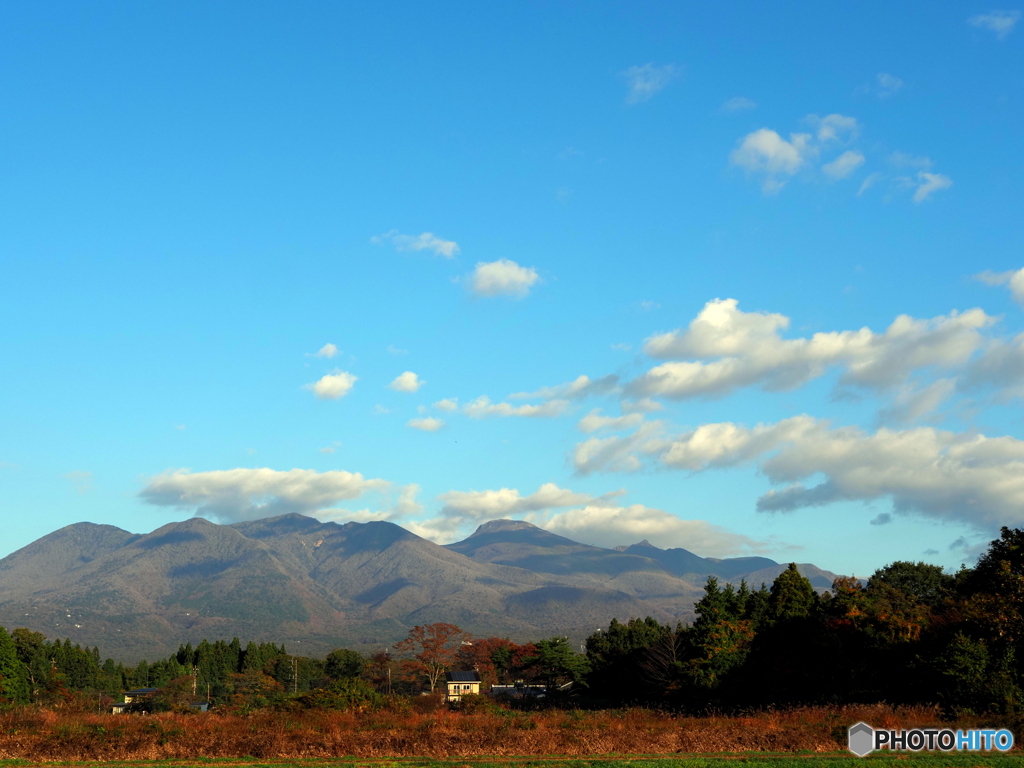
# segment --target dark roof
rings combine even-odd
[[[446,682],[480,682],[480,677],[478,671],[450,671],[446,673]]]
[[[158,688],[138,688],[126,692],[125,695],[129,695],[136,696],[143,695],[152,694],[158,691]]]

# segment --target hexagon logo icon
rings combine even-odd
[[[873,735],[875,730],[870,726],[863,722],[859,722],[848,729],[848,747],[851,752],[859,757],[864,757],[873,751],[874,741]]]

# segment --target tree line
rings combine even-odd
[[[0,704],[55,704],[84,695],[110,700],[129,688],[160,688],[159,702],[170,709],[201,700],[242,710],[273,706],[340,708],[370,704],[384,696],[437,691],[448,669],[478,670],[483,683],[545,686],[551,703],[570,696],[574,706],[656,705],[689,711],[819,703],[940,703],[951,712],[1019,712],[1024,706],[1024,530],[1004,528],[975,566],[951,575],[926,563],[894,562],[865,580],[838,578],[830,590],[819,594],[792,563],[771,585],[723,584],[711,576],[695,609],[696,619],[690,626],[663,624],[651,618],[613,621],[587,638],[581,654],[562,636],[521,644],[503,637],[475,638],[451,623],[415,626],[404,641],[368,656],[341,647],[322,659],[290,655],[282,644],[216,640],[184,645],[167,659],[127,666],[101,657],[98,648],[84,648],[25,629],[0,630]]]
[[[665,626],[651,619],[615,623],[586,640],[590,692],[614,702],[661,702],[688,709],[734,709],[773,705],[888,702],[940,704],[951,713],[1020,712],[1024,707],[1024,530],[1004,528],[975,566],[950,575],[927,563],[895,562],[875,572],[865,583],[852,578],[837,578],[829,591],[818,594],[792,563],[770,586],[752,590],[743,582],[736,588],[709,577],[692,626]]]

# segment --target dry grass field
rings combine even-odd
[[[218,759],[191,761],[75,762],[58,764],[75,768],[257,768],[726,768],[730,766],[752,766],[756,768],[853,768],[859,759],[849,754],[810,754],[788,755],[782,754],[724,753],[712,755],[678,755],[670,757],[642,756],[605,756],[593,758],[539,758],[529,757],[497,759],[493,758],[423,759],[402,758],[383,760],[365,760],[355,759],[270,761],[253,759]],[[999,755],[945,756],[926,755],[900,756],[879,755],[865,758],[871,768],[1009,768],[1021,765],[1019,757]],[[49,766],[55,763],[34,763],[30,761],[0,761],[0,766],[15,768],[29,768],[36,765]]]
[[[896,708],[879,705],[830,709],[821,707],[751,713],[747,716],[678,716],[640,709],[589,712],[555,710],[523,712],[492,708],[469,712],[411,707],[354,712],[258,712],[250,715],[212,714],[107,715],[30,709],[0,713],[0,761],[65,762],[212,761],[216,762],[309,761],[313,763],[341,758],[378,766],[415,758],[484,765],[531,764],[531,756],[564,765],[587,757],[586,765],[627,763],[638,768],[645,760],[661,766],[673,763],[653,758],[690,756],[687,766],[697,765],[693,756],[742,761],[761,755],[759,766],[783,759],[816,766],[851,757],[845,750],[846,726],[862,720],[880,728],[923,727],[940,723],[937,710],[928,707]],[[1011,755],[931,756],[922,765],[1024,765],[1024,759],[1016,749]],[[944,726],[965,728],[998,725],[990,722],[965,721]],[[894,760],[902,765],[911,755],[873,755],[868,760]]]

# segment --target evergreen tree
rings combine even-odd
[[[13,639],[4,627],[0,626],[0,700],[17,703],[28,703],[30,695],[30,690],[27,666],[18,658],[18,653]]]
[[[800,618],[804,618],[810,615],[816,604],[817,598],[815,591],[809,580],[800,574],[795,563],[790,563],[786,570],[775,579],[770,591],[770,610],[771,618],[776,621]]]
[[[361,674],[365,665],[365,660],[362,655],[352,650],[339,648],[334,650],[326,657],[324,670],[327,677],[335,681],[347,678],[356,678]]]
[[[650,675],[645,675],[645,664],[649,659],[653,647],[665,641],[672,632],[670,626],[663,626],[652,617],[644,619],[632,619],[624,625],[613,618],[606,632],[600,629],[586,640],[586,654],[591,668],[587,678],[589,687],[603,697],[623,701],[637,701],[656,695],[651,686]]]
[[[754,599],[742,583],[740,594],[729,584],[720,589],[716,576],[709,576],[705,586],[705,593],[694,609],[698,616],[686,637],[689,652],[686,664],[687,674],[692,684],[698,688],[708,690],[718,687],[728,675],[743,666],[754,632],[754,624],[745,614],[748,608],[754,607]]]
[[[575,652],[565,637],[556,637],[539,641],[535,645],[536,651],[524,660],[526,664],[551,691],[567,684],[582,681],[589,670],[589,663],[586,656]]]

